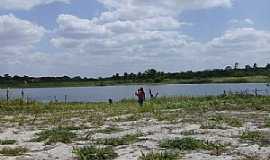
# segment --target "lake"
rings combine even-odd
[[[247,84],[179,84],[157,85],[137,85],[119,86],[85,87],[80,87],[74,88],[70,87],[62,88],[28,88],[23,90],[25,95],[25,97],[29,97],[31,99],[44,102],[54,101],[56,97],[57,101],[64,101],[66,96],[68,102],[103,102],[108,101],[109,97],[115,101],[118,101],[124,99],[129,99],[136,98],[134,95],[135,91],[142,86],[145,90],[147,96],[149,99],[148,89],[152,89],[153,94],[159,91],[159,96],[198,96],[215,95],[219,95],[223,94],[224,90],[229,91],[236,92],[240,92],[245,90],[253,94],[255,89],[261,90],[257,93],[265,95],[269,95],[270,87],[267,87],[266,84],[249,83]],[[9,89],[10,98],[20,98],[22,89]],[[0,98],[5,100],[6,94],[6,89],[0,89]]]

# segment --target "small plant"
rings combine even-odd
[[[265,122],[264,127],[269,128],[270,128],[270,119],[267,119]]]
[[[205,124],[202,124],[200,128],[201,129],[221,129],[223,130],[228,129],[226,127],[222,126],[222,123],[213,122],[209,122]]]
[[[229,125],[229,126],[236,127],[241,127],[243,126],[243,122],[239,119],[237,118],[229,117],[221,115],[218,115],[214,116],[208,119],[211,121],[215,121],[214,122],[222,124],[223,123],[225,123]]]
[[[50,144],[59,142],[66,143],[70,143],[72,142],[72,138],[75,138],[76,136],[76,134],[68,130],[61,128],[54,128],[56,129],[46,130],[45,130],[35,135],[39,137],[34,139],[31,141],[37,142],[46,141],[45,143],[46,145],[50,145]]]
[[[244,140],[253,142],[258,144],[262,146],[268,145],[267,146],[270,144],[270,141],[269,136],[268,136],[262,132],[258,131],[245,131],[245,133],[244,131],[240,137],[241,140]]]
[[[157,153],[151,152],[147,154],[146,154],[142,152],[142,154],[139,158],[138,160],[177,160],[178,156],[178,154],[170,152],[165,152]]]
[[[4,156],[17,156],[25,154],[27,151],[28,153],[28,149],[23,147],[9,148],[11,147],[4,147],[6,148],[2,148],[0,151],[0,155],[1,154]]]
[[[219,154],[219,152],[225,148],[225,146],[220,144],[208,143],[210,142],[196,139],[189,137],[185,138],[183,138],[181,139],[177,138],[173,140],[165,140],[160,142],[160,147],[165,148],[171,149],[188,150],[195,150],[199,149],[212,150]]]
[[[207,148],[207,144],[204,141],[195,139],[193,138],[187,137],[189,138],[185,138],[181,139],[177,138],[173,140],[165,140],[160,143],[160,147],[165,148],[173,149],[186,150],[193,150]]]
[[[131,144],[136,142],[140,140],[137,138],[143,135],[140,133],[136,133],[138,134],[130,134],[123,136],[125,137],[115,138],[101,139],[97,140],[97,144],[108,145],[114,146],[125,145]]]
[[[262,158],[257,155],[253,155],[249,156],[246,156],[240,160],[262,160],[260,159]]]
[[[77,156],[79,160],[111,160],[119,156],[118,155],[118,154],[114,152],[114,151],[111,147],[101,148],[97,148],[93,146],[84,146],[86,147],[78,148],[73,148],[73,153]]]
[[[109,134],[118,132],[123,131],[121,129],[114,127],[108,127],[110,128],[106,128],[101,130],[97,130],[97,133]]]
[[[16,140],[0,140],[0,145],[12,145],[16,143]]]

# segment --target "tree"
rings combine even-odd
[[[253,68],[249,65],[245,65],[245,70],[251,70]]]
[[[236,71],[238,69],[239,65],[238,61],[237,63],[236,61],[234,68]]]
[[[124,74],[124,79],[128,79],[128,73],[126,71]]]
[[[155,76],[157,72],[155,69],[149,69],[145,71],[144,74],[148,76]]]
[[[268,63],[265,68],[268,69],[270,69],[270,63]]]
[[[231,70],[232,70],[232,67],[230,66],[226,66],[225,69],[226,71]]]
[[[258,68],[257,63],[254,63],[253,68],[253,69],[257,69]]]

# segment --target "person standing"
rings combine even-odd
[[[143,104],[145,100],[145,93],[143,88],[139,88],[141,89],[138,89],[137,93],[136,91],[135,94],[138,98],[138,102],[140,106],[143,106]]]

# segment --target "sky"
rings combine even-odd
[[[237,61],[242,68],[247,64],[252,65],[256,62],[260,67],[270,63],[270,0],[264,0],[134,0],[0,0],[0,74],[39,76],[84,76],[89,77],[110,76],[116,73],[132,72],[136,73],[151,68],[167,72],[176,72],[192,70],[202,70],[218,68],[223,68],[228,65],[232,65]]]

